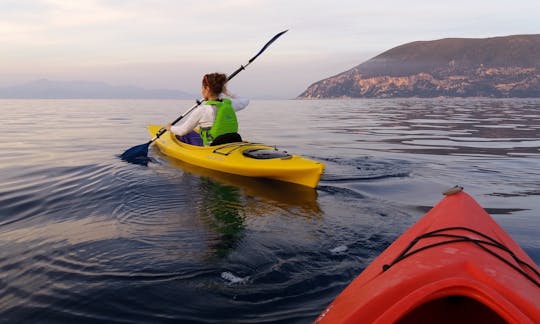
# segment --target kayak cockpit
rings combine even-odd
[[[503,324],[508,322],[492,309],[480,302],[472,298],[465,296],[457,296],[448,296],[429,301],[415,308],[407,313],[395,323],[399,324],[426,323],[437,323],[442,324],[449,323],[478,323]]]

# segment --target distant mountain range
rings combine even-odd
[[[101,82],[77,81],[54,81],[46,79],[41,79],[19,85],[0,88],[0,98],[19,99],[74,99],[78,98],[97,99],[194,99],[193,95],[178,90],[156,89],[144,89],[139,87],[129,86],[114,86]]]
[[[540,97],[540,34],[534,35],[520,35],[480,39],[450,38],[432,41],[419,41],[405,44],[391,49],[347,71],[314,83],[301,94],[298,98],[379,98],[414,97]]]

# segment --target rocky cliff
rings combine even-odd
[[[389,50],[349,70],[332,77],[316,82],[301,94],[298,98],[379,98],[414,97],[540,97],[540,35],[518,35],[512,36],[478,39],[451,38],[432,41],[421,41],[405,44]]]

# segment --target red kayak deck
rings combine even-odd
[[[474,199],[463,191],[445,197],[423,217],[394,242],[359,275],[317,318],[317,323],[521,323],[540,323],[540,280],[539,269],[531,259],[518,245],[487,213]]]

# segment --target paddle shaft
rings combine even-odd
[[[259,56],[276,40],[282,35],[289,30],[285,30],[275,35],[271,40],[267,42],[259,52],[249,60],[247,64],[241,66],[235,71],[228,76],[227,82],[233,78],[240,72],[245,69]],[[199,99],[201,100],[196,100],[196,104],[193,106],[171,123],[171,125],[175,125],[177,123],[182,119],[188,114],[203,103],[205,99]],[[161,128],[156,134],[148,143],[149,145],[156,140],[167,131],[165,128]]]

